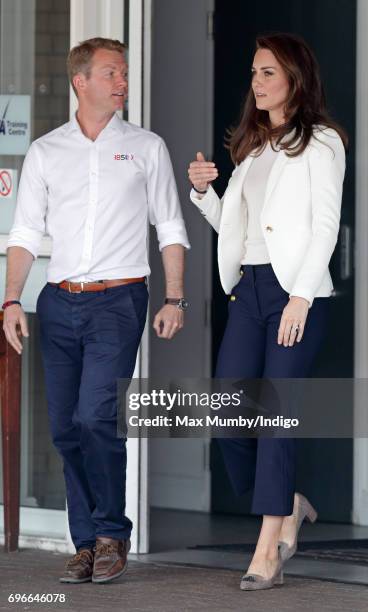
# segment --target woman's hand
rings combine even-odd
[[[297,343],[301,341],[309,308],[309,302],[304,298],[296,296],[291,296],[288,303],[284,308],[280,323],[277,342],[284,345],[285,347],[293,345],[296,338]]]
[[[204,191],[207,190],[209,184],[218,177],[218,170],[213,162],[207,162],[201,152],[198,152],[196,161],[191,162],[188,171],[189,179],[193,186],[200,191]]]

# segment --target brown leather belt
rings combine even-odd
[[[65,280],[59,283],[50,282],[51,285],[56,286],[67,291],[71,293],[94,292],[98,291],[102,291],[108,288],[134,283],[141,282],[145,282],[145,277],[140,277],[136,278],[116,279],[88,282],[73,282]]]

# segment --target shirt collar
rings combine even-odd
[[[111,130],[116,130],[124,131],[124,121],[120,119],[115,112],[110,120],[100,133],[105,132]],[[76,131],[83,134],[79,123],[76,117],[76,113],[74,113],[71,119],[66,125],[66,129],[67,133],[71,132]]]

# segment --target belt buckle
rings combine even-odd
[[[71,283],[72,282],[68,281],[68,289],[69,293],[82,293],[84,290],[84,282],[82,282],[80,283],[81,287],[81,290],[72,291],[71,288]]]

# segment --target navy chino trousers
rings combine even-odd
[[[270,264],[242,265],[242,277],[231,293],[236,299],[229,302],[228,320],[218,356],[215,377],[220,378],[307,378],[312,364],[324,338],[328,319],[329,298],[315,298],[308,314],[302,340],[289,348],[277,344],[278,330],[283,310],[289,300],[289,295],[281,286]],[[292,514],[295,488],[295,440],[288,438],[272,438],[261,437],[255,438],[218,438],[227,471],[235,493],[239,495],[253,488],[252,514],[284,516]]]
[[[133,525],[125,513],[126,440],[117,436],[117,378],[132,378],[137,352],[145,323],[148,299],[148,291],[144,281],[110,288],[100,292],[80,293],[71,293],[47,283],[38,297],[37,312],[40,323],[41,352],[43,358],[50,430],[53,442],[63,461],[70,532],[76,549],[95,546],[96,535],[128,540]]]

